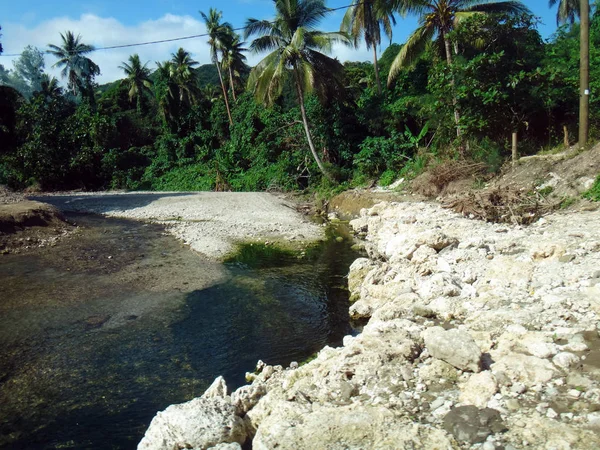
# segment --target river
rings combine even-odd
[[[23,255],[3,255],[0,260],[0,448],[22,449],[134,449],[155,413],[167,406],[200,396],[217,375],[223,375],[232,389],[244,384],[244,372],[252,371],[258,359],[286,366],[292,361],[302,361],[325,345],[340,345],[343,336],[352,332],[348,319],[348,299],[345,276],[356,255],[346,240],[331,239],[301,257],[266,253],[250,254],[250,259],[222,264],[207,261],[166,233],[160,225],[72,213],[67,217],[79,225],[78,231],[51,248],[34,249]]]

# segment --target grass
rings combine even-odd
[[[589,200],[597,202],[600,202],[600,175],[598,175],[594,183],[590,189],[586,192],[583,195],[583,197]]]

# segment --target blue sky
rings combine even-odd
[[[23,1],[13,1],[7,0],[3,6],[0,21],[2,28],[2,42],[5,54],[18,53],[27,45],[34,45],[43,50],[48,43],[60,43],[59,33],[68,29],[80,33],[84,41],[97,47],[162,39],[203,33],[205,31],[198,10],[207,11],[212,6],[223,11],[224,18],[236,27],[243,26],[247,18],[269,19],[273,13],[272,0],[229,0],[218,2],[214,0],[119,0],[94,0],[49,2],[45,0]],[[174,43],[132,48],[123,50],[101,51],[94,53],[93,58],[100,66],[102,71],[99,82],[111,81],[120,77],[118,65],[132,53],[138,52],[142,60],[151,62],[164,60],[181,45],[192,53],[200,63],[209,63],[208,47],[202,38]],[[556,30],[555,19],[556,10],[549,10],[547,0],[523,0],[525,4],[542,20],[539,30],[545,39]],[[335,55],[341,60],[371,60],[371,55],[364,47],[354,50],[340,47],[333,50]],[[400,19],[394,31],[394,42],[403,42],[416,25],[416,18]],[[338,29],[344,11],[337,11],[324,21],[321,28],[330,31]],[[346,6],[352,0],[328,0],[327,5],[332,8]],[[0,57],[0,64],[11,69],[13,57]],[[261,57],[252,56],[249,63],[256,63]],[[53,64],[52,60],[47,57],[47,68]]]

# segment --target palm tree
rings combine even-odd
[[[382,90],[378,68],[377,47],[381,45],[381,33],[382,29],[391,42],[392,36],[392,28],[396,23],[395,19],[392,13],[392,7],[391,2],[384,0],[375,0],[367,2],[360,0],[354,0],[353,4],[349,7],[343,19],[340,30],[346,32],[354,38],[354,45],[358,47],[358,43],[363,37],[368,51],[372,47],[374,56],[374,67],[378,93],[381,96]]]
[[[170,126],[174,123],[177,112],[177,103],[179,96],[177,92],[177,87],[171,77],[173,71],[171,61],[164,62],[156,62],[157,68],[156,73],[155,94],[158,105],[164,120],[167,125]]]
[[[132,102],[134,98],[137,98],[137,111],[141,113],[142,105],[142,99],[144,92],[151,90],[152,82],[150,79],[151,72],[146,63],[142,65],[138,54],[134,54],[129,57],[128,63],[124,62],[118,67],[125,72],[127,78],[121,81],[128,85],[129,89],[128,93],[130,102]]]
[[[258,35],[249,48],[256,53],[267,51],[271,52],[254,67],[247,83],[254,91],[257,98],[264,103],[271,104],[279,97],[285,82],[291,76],[295,86],[307,140],[313,157],[322,173],[331,179],[315,149],[307,118],[304,101],[304,95],[312,91],[316,92],[320,99],[325,99],[332,89],[338,88],[342,83],[343,67],[338,60],[326,56],[320,51],[330,51],[333,44],[339,42],[350,45],[351,41],[345,33],[324,33],[314,29],[318,24],[330,11],[325,5],[323,0],[274,0],[276,12],[274,21],[247,19],[245,36]]]
[[[236,98],[234,78],[240,80],[242,73],[247,72],[248,68],[246,64],[246,56],[243,54],[248,50],[244,46],[246,42],[241,42],[240,36],[234,33],[229,38],[225,43],[222,53],[222,64],[224,69],[228,70],[230,81],[230,88],[235,102]]]
[[[177,87],[178,91],[180,104],[185,104],[190,105],[194,103],[198,94],[198,87],[196,74],[195,70],[199,64],[197,61],[193,60],[190,53],[179,47],[177,52],[172,55],[170,67],[170,78]]]
[[[58,80],[54,77],[52,77],[45,73],[42,73],[40,81],[40,90],[35,93],[35,94],[43,96],[46,101],[48,101],[61,95],[62,95],[62,89],[59,84]]]
[[[573,24],[578,16],[579,18],[580,8],[580,0],[549,0],[549,7],[552,8],[558,3],[557,20],[557,24],[561,24],[568,23]]]
[[[211,58],[217,69],[230,124],[233,125],[233,123],[227,94],[222,76],[218,53],[223,51],[226,42],[233,33],[233,27],[227,22],[221,23],[222,16],[222,12],[210,7],[208,15],[200,11],[200,13],[205,23],[209,37],[209,41],[208,41],[211,51]]]
[[[92,83],[95,76],[100,75],[100,69],[90,58],[84,56],[94,51],[94,47],[90,45],[82,43],[80,34],[76,36],[70,31],[66,31],[65,35],[61,33],[62,42],[62,46],[49,44],[49,53],[59,59],[52,67],[62,67],[61,76],[68,79],[68,86],[72,91],[73,95],[81,94],[83,95],[87,93],[93,99]]]
[[[444,42],[446,61],[448,66],[452,66],[452,52],[449,34],[461,21],[477,13],[481,14],[502,13],[514,14],[529,13],[529,9],[519,1],[506,1],[490,2],[486,0],[396,0],[396,6],[408,12],[418,15],[420,25],[410,36],[391,65],[388,77],[388,84],[394,80],[402,68],[408,66],[417,61],[424,51],[428,42],[439,36]],[[461,135],[459,124],[460,120],[456,96],[453,98],[455,122],[457,129],[457,137]],[[454,88],[454,78],[451,83]]]

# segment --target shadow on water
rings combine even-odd
[[[155,413],[170,404],[184,402],[201,394],[217,375],[223,374],[231,388],[244,384],[244,372],[253,370],[258,358],[272,364],[288,365],[292,360],[301,361],[325,345],[337,345],[351,331],[348,320],[348,297],[345,278],[350,263],[357,257],[346,242],[331,240],[310,252],[302,259],[290,254],[268,258],[259,254],[254,263],[236,261],[223,265],[206,262],[153,225],[83,215],[75,218],[87,231],[72,242],[33,256],[13,255],[2,260],[0,278],[4,291],[0,295],[0,448],[21,449],[134,449]]]

